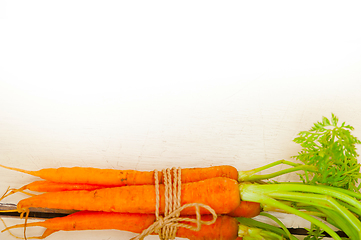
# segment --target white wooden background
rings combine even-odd
[[[359,2],[319,1],[256,1],[252,2],[214,1],[63,1],[0,1],[0,164],[32,170],[49,167],[72,166],[88,166],[104,168],[149,170],[173,166],[190,167],[228,164],[243,170],[263,165],[279,159],[288,159],[300,149],[292,140],[300,130],[308,130],[314,122],[333,113],[357,129],[353,133],[361,139],[361,18]],[[87,231],[83,232],[62,232],[51,235],[48,240],[69,239],[128,239],[135,234],[116,231]],[[9,186],[20,187],[36,178],[0,168],[0,193]],[[297,227],[303,223],[292,218],[284,220],[287,225]],[[19,195],[8,198],[8,202],[15,202],[24,196]],[[1,233],[0,239],[14,239],[6,233]],[[41,229],[29,230],[29,235],[41,233]],[[15,219],[5,218],[8,224],[19,222]]]

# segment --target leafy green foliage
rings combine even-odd
[[[305,164],[314,166],[318,169],[317,173],[306,172],[300,175],[303,182],[309,184],[322,184],[346,189],[358,192],[361,186],[358,182],[361,176],[360,171],[360,165],[357,160],[358,154],[357,154],[355,145],[361,143],[357,138],[351,135],[351,132],[354,128],[344,122],[338,127],[338,119],[333,113],[330,120],[325,117],[322,118],[322,122],[318,122],[308,131],[303,131],[299,133],[298,137],[293,141],[301,145],[303,149],[299,153],[299,155],[292,157],[301,161]]]
[[[333,113],[330,120],[323,116],[322,122],[318,122],[308,131],[304,131],[300,132],[298,137],[293,140],[303,147],[298,156],[292,156],[305,164],[314,166],[318,169],[317,173],[304,171],[306,172],[299,175],[304,183],[313,185],[320,184],[342,188],[357,192],[359,192],[361,186],[359,180],[361,176],[360,171],[360,165],[357,160],[358,155],[356,151],[356,144],[360,144],[361,142],[350,133],[354,128],[344,122],[338,127],[338,119]],[[308,235],[304,240],[318,240],[323,239],[324,235],[322,229],[316,225],[312,224],[310,229],[308,229]]]
[[[353,127],[344,123],[339,125],[338,119],[333,113],[330,119],[323,117],[321,122],[315,123],[309,131],[303,131],[293,140],[303,148],[298,155],[292,157],[303,163],[294,163],[284,160],[280,160],[252,170],[240,172],[239,177],[240,182],[259,181],[256,185],[248,183],[242,186],[242,200],[260,202],[265,210],[280,209],[307,219],[312,223],[305,240],[319,240],[324,238],[326,231],[333,239],[361,239],[361,224],[360,220],[361,204],[354,198],[361,199],[360,192],[361,185],[359,181],[361,177],[360,170],[361,166],[357,160],[356,144],[361,143],[358,139],[351,134]],[[290,189],[289,183],[264,184],[263,180],[300,170],[304,171],[300,175],[303,184],[297,184]],[[257,173],[280,164],[285,164],[293,167],[262,175]],[[317,218],[318,217],[343,231],[349,238],[342,238],[332,229]],[[318,193],[309,190],[309,188],[318,189]],[[331,188],[335,192],[330,196]],[[336,189],[347,189],[341,191]],[[274,191],[269,190],[274,187]],[[337,223],[339,220],[343,224]],[[325,187],[331,186],[336,188]]]
[[[319,240],[323,239],[325,235],[323,233],[324,231],[322,230],[317,226],[313,224],[311,224],[311,228],[309,229],[307,229],[309,235],[303,239],[306,240]]]

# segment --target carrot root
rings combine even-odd
[[[45,227],[46,229],[43,235],[39,237],[31,237],[33,238],[42,239],[53,233],[61,230],[65,231],[80,230],[99,230],[114,229],[132,232],[135,233],[140,233],[154,223],[155,219],[155,215],[149,214],[113,213],[102,212],[81,211],[69,215],[65,217],[61,217],[50,219],[40,222],[36,222],[27,224],[26,227],[35,226]],[[186,228],[180,227],[177,232],[177,236],[190,239],[191,240],[212,240],[216,239],[225,240],[235,240],[238,235],[238,223],[236,219],[223,215],[218,217],[215,223],[211,225],[203,225],[200,231],[196,232]],[[15,228],[25,227],[25,224],[19,224],[2,230],[5,231]],[[211,220],[213,216],[205,215],[201,217],[203,221]]]
[[[227,215],[234,217],[239,217],[252,218],[260,214],[261,210],[262,210],[260,204],[261,203],[246,201],[241,201],[240,205]]]
[[[11,191],[10,186],[9,186],[3,195],[0,197],[0,201],[7,197],[8,195],[9,197],[9,192]]]
[[[5,222],[1,217],[0,219],[5,227],[5,229],[0,232],[4,232],[6,231],[13,237],[19,239],[24,239],[23,237],[19,237],[15,235],[10,231],[11,227],[7,227],[7,226]]]
[[[38,222],[22,224],[18,224],[8,227],[7,226],[3,219],[0,218],[0,219],[3,223],[5,227],[1,232],[5,232],[6,231],[12,236],[15,238],[20,239],[43,239],[50,235],[51,234],[58,231],[59,230],[46,229],[44,232],[42,236],[25,237],[21,237],[17,236],[10,231],[12,229],[17,228],[21,228],[37,226],[42,226],[42,222]]]
[[[29,193],[23,190],[23,188],[16,189],[12,189],[8,188],[8,189],[3,195],[0,199],[0,201],[1,201],[7,197],[18,192],[20,192],[27,195],[32,196],[36,196],[36,194]]]
[[[18,203],[19,212],[23,211],[20,209],[27,209],[31,207],[38,207],[60,209],[98,211],[113,212],[146,213],[155,213],[155,208],[156,202],[155,195],[155,189],[153,185],[144,185],[140,186],[127,186],[112,188],[107,188],[90,191],[83,191],[51,192],[38,195],[22,200]],[[226,214],[230,212],[240,205],[240,195],[237,181],[227,178],[212,178],[197,182],[188,183],[182,184],[181,197],[182,195],[181,205],[197,202],[208,205],[212,208],[219,214]],[[164,213],[165,205],[165,201],[164,194],[165,190],[164,185],[160,184],[160,213]],[[195,215],[194,208],[189,208],[182,211],[182,215]],[[208,211],[201,209],[201,214],[208,214]]]
[[[36,171],[30,171],[18,168],[12,167],[10,167],[3,165],[0,164],[0,167],[11,170],[15,171],[20,172],[31,175],[36,176]]]
[[[30,171],[12,167],[8,167],[0,164],[0,167],[32,175],[52,182],[75,183],[100,185],[113,186],[140,185],[154,185],[154,171],[121,170],[92,168],[86,167],[72,167],[48,168],[35,171]],[[182,169],[182,182],[195,182],[210,178],[221,177],[225,177],[237,180],[238,176],[238,172],[236,168],[226,165],[221,166],[217,166],[202,168],[186,168]],[[162,179],[162,173],[160,173],[159,179]]]

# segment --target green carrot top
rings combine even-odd
[[[360,165],[357,160],[358,154],[356,151],[356,145],[361,143],[355,136],[351,135],[351,131],[355,128],[349,125],[345,125],[345,121],[338,127],[338,118],[332,113],[331,121],[325,117],[322,118],[322,122],[318,122],[308,131],[301,131],[298,137],[293,141],[301,145],[303,149],[299,153],[299,154],[293,157],[307,165],[315,167],[318,171],[316,172],[311,172],[305,171],[305,173],[300,175],[303,182],[310,184],[322,184],[346,189],[358,192],[361,186],[361,185],[358,185],[358,181],[361,176],[360,169]]]
[[[339,126],[337,116],[332,114],[331,120],[323,117],[321,122],[316,122],[309,131],[301,131],[293,141],[301,145],[302,149],[297,156],[291,157],[302,162],[298,163],[284,160],[280,160],[261,167],[246,171],[240,171],[238,181],[243,182],[253,182],[253,184],[241,183],[242,200],[261,202],[264,210],[274,210],[281,209],[285,212],[295,214],[310,221],[311,227],[308,232],[307,240],[316,240],[323,239],[325,230],[333,239],[341,239],[335,232],[314,217],[319,217],[345,232],[349,239],[361,239],[361,206],[360,201],[361,197],[359,180],[361,176],[359,164],[357,158],[356,145],[361,143],[351,132],[354,128],[344,122]],[[303,183],[281,183],[273,181],[264,181],[278,176],[297,171],[301,171],[299,175]],[[280,164],[285,164],[292,167],[263,175],[257,173]],[[334,194],[330,194],[331,189]]]

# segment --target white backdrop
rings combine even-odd
[[[354,134],[361,139],[361,31],[361,9],[358,2],[310,1],[295,2],[283,1],[232,2],[200,1],[57,1],[0,1],[0,164],[32,170],[49,167],[72,166],[88,166],[104,168],[148,170],[173,166],[188,167],[228,164],[244,170],[297,154],[299,148],[292,140],[300,130],[307,130],[324,116],[330,117],[332,112],[355,128]],[[133,234],[116,231],[56,233],[49,240],[86,238],[91,239],[129,239]],[[0,168],[0,193],[9,186],[20,187],[36,178]],[[299,220],[289,219],[284,223],[296,227],[301,224]],[[13,202],[24,196],[17,195],[7,200]],[[2,233],[0,239],[13,239],[6,233]],[[10,225],[16,219],[5,219]],[[37,229],[35,235],[43,230]]]

